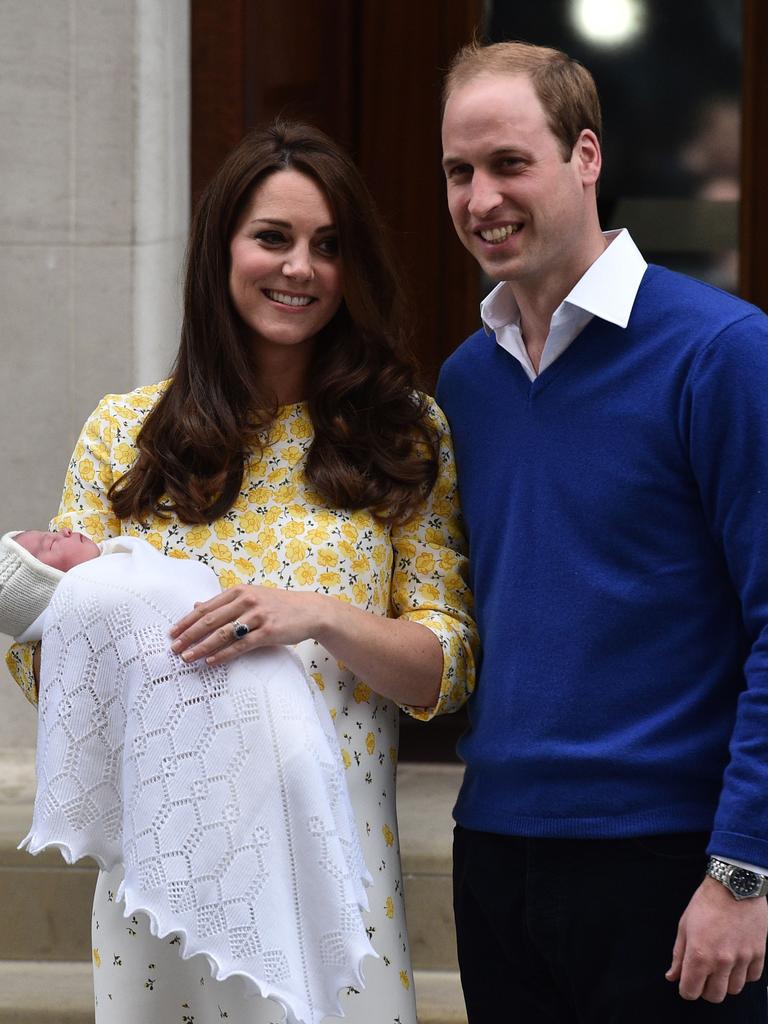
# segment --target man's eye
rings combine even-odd
[[[471,175],[472,169],[470,165],[454,165],[447,170],[446,177],[450,180],[466,177]]]

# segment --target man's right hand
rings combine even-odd
[[[680,921],[673,950],[672,963],[665,976],[670,982],[678,981],[681,998],[688,1000],[702,999],[714,1003],[721,1003],[727,994],[738,994],[747,982],[758,981],[762,975],[768,934],[768,903],[765,898],[736,900],[726,888],[714,879],[706,877],[695,892]]]

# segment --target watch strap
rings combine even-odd
[[[706,870],[706,874],[722,884],[729,890],[736,899],[754,898],[768,896],[768,876],[736,865],[716,857],[710,856]],[[734,886],[733,874],[737,872],[750,874],[760,883],[754,891],[747,893],[740,893]]]

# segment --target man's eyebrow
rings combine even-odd
[[[449,154],[444,156],[443,157],[441,163],[443,167],[446,167],[455,164],[463,162],[461,158],[457,156],[453,156]]]
[[[484,158],[491,159],[497,158],[501,156],[510,156],[527,157],[527,152],[519,146],[503,146],[492,150],[488,154],[484,154]],[[442,162],[443,168],[464,164],[471,164],[471,161],[465,159],[459,156],[448,154],[443,157]]]
[[[502,156],[509,156],[524,157],[528,155],[526,150],[519,146],[504,146],[493,150],[490,154],[490,158],[496,158]]]

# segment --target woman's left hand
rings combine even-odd
[[[259,647],[283,644],[292,645],[315,636],[321,627],[325,603],[330,599],[321,594],[249,585],[239,585],[223,591],[210,600],[196,604],[192,611],[171,627],[172,650],[186,661],[193,662],[203,658],[211,665],[223,664]],[[239,639],[235,634],[235,624],[248,627],[248,632]]]
[[[398,702],[430,708],[438,698],[443,667],[443,654],[439,640],[432,630],[417,622],[374,614],[327,595],[251,585],[240,585],[223,591],[214,598],[198,604],[170,630],[172,650],[189,663],[203,658],[209,665],[221,665],[260,647],[284,644],[291,645],[314,638],[355,675],[378,693]],[[235,634],[234,625],[248,626],[248,632],[239,639]]]

